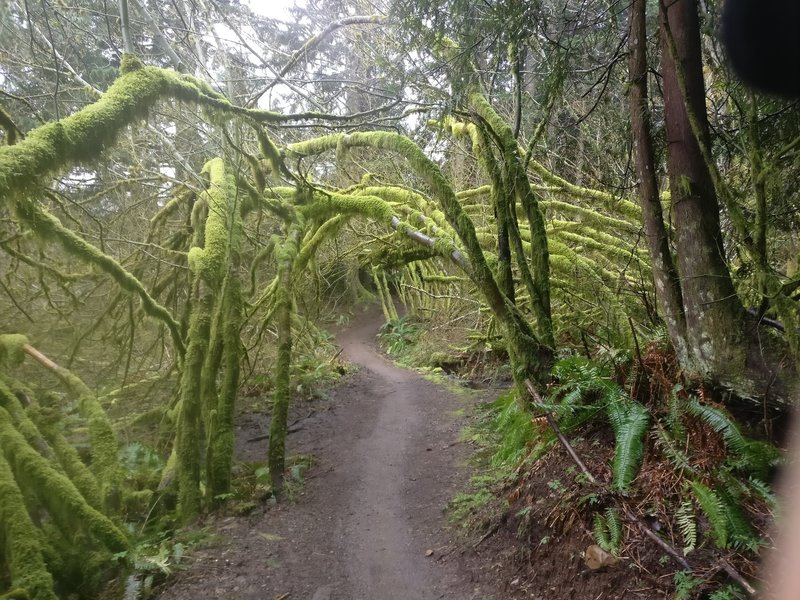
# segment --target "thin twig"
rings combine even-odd
[[[744,579],[726,559],[720,559],[719,564],[724,571],[752,597],[756,597],[757,593],[756,591],[748,581]]]
[[[551,412],[543,408],[543,402],[530,380],[525,379],[525,384],[529,393],[533,399],[535,404],[543,411],[548,423],[553,430],[562,445],[567,451],[573,460],[591,483],[597,483],[596,479],[588,469],[561,431]]]

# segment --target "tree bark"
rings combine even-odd
[[[735,292],[725,258],[719,218],[719,204],[710,174],[691,126],[687,104],[697,121],[699,137],[710,149],[710,139],[706,114],[698,13],[695,0],[674,0],[667,6],[660,4],[664,104],[668,150],[668,167],[683,304],[686,321],[689,357],[684,365],[688,370],[740,391],[749,387],[745,371],[744,310]]]
[[[655,165],[648,100],[647,76],[648,72],[647,51],[646,0],[632,0],[629,43],[630,49],[629,67],[630,87],[629,97],[631,113],[633,142],[636,156],[636,164],[639,186],[640,203],[652,266],[656,299],[674,348],[681,363],[685,363],[689,357],[686,336],[686,324],[681,295],[681,286],[670,249],[668,237],[664,222],[655,170]]]

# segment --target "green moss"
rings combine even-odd
[[[29,343],[27,337],[21,334],[2,334],[0,337],[0,367],[11,368],[18,366],[24,361],[24,352],[23,347]]]
[[[515,363],[516,380],[522,391],[522,380],[529,376],[537,380],[545,376],[552,358],[552,351],[541,347],[531,329],[516,307],[507,302],[497,285],[478,240],[473,222],[464,211],[453,190],[437,165],[427,157],[417,145],[405,136],[389,132],[358,132],[347,136],[347,143],[352,146],[362,146],[386,150],[397,153],[404,157],[413,170],[428,186],[464,247],[469,263],[464,265],[468,274],[478,287],[492,310],[507,332],[507,339],[511,348],[510,354]],[[298,158],[335,150],[343,136],[339,134],[332,134],[288,146],[288,153]]]
[[[212,500],[230,491],[231,482],[231,469],[234,445],[234,427],[235,407],[239,381],[242,352],[240,333],[243,316],[243,302],[238,271],[241,262],[240,249],[242,234],[242,220],[240,211],[236,210],[235,201],[235,190],[229,188],[227,196],[229,227],[228,271],[224,281],[222,303],[220,311],[221,319],[215,335],[219,337],[222,351],[222,366],[224,370],[220,391],[216,398],[214,425],[210,429],[207,459],[208,486]]]
[[[65,368],[58,366],[53,371],[69,390],[77,399],[81,416],[87,421],[89,432],[92,459],[91,468],[97,479],[101,483],[104,499],[117,494],[121,476],[120,467],[118,461],[118,442],[109,418],[96,396],[81,379]]]
[[[227,173],[222,159],[214,158],[203,167],[203,174],[208,174],[210,182],[209,188],[205,193],[208,210],[205,227],[203,248],[191,248],[189,254],[189,265],[191,270],[215,289],[220,287],[228,257],[230,229],[230,221],[232,214],[230,203],[235,201],[236,196],[233,178]]]
[[[311,238],[303,242],[297,257],[296,263],[292,269],[297,273],[302,272],[311,259],[314,257],[321,244],[334,238],[347,221],[347,215],[339,215],[325,221],[325,222],[318,227]]]
[[[523,273],[531,298],[533,310],[536,319],[536,330],[540,339],[551,348],[555,345],[553,332],[549,283],[549,263],[547,237],[544,219],[538,205],[538,199],[532,190],[518,151],[518,146],[511,128],[494,110],[481,93],[473,93],[470,97],[470,103],[476,112],[484,121],[486,125],[499,140],[502,148],[504,176],[507,188],[505,192],[517,198],[522,205],[531,231],[531,252],[528,258],[531,264],[532,278],[530,273]],[[520,255],[520,246],[517,232],[511,227],[509,231]],[[527,270],[526,257],[518,255],[517,262],[523,271]],[[511,201],[508,210],[515,205]]]
[[[323,193],[315,193],[312,203],[302,207],[301,210],[306,219],[326,220],[338,215],[356,215],[371,218],[388,227],[395,216],[394,210],[388,202],[376,196],[361,195],[357,196],[329,192]]]
[[[143,69],[145,65],[142,62],[136,55],[128,53],[123,53],[120,65],[120,73],[125,74]]]
[[[7,145],[14,145],[20,138],[24,138],[24,136],[18,128],[11,117],[0,104],[0,127],[5,133],[5,141]]]
[[[10,415],[4,408],[0,408],[0,446],[13,471],[15,479],[29,481],[32,490],[62,531],[66,532],[84,528],[91,532],[97,540],[113,551],[122,551],[128,548],[128,542],[124,534],[106,517],[88,504],[74,485],[67,477],[53,468],[47,460],[30,447],[24,438],[14,427]]]
[[[57,600],[53,589],[53,580],[47,569],[42,553],[42,537],[35,527],[26,509],[23,495],[17,483],[7,460],[0,454],[0,522],[1,539],[4,543],[3,555],[8,568],[13,586],[25,592],[27,597],[33,600]]]
[[[275,368],[275,389],[273,393],[272,412],[268,453],[268,463],[273,491],[279,498],[282,491],[285,466],[285,450],[287,430],[288,408],[291,396],[290,375],[292,352],[292,277],[293,263],[298,253],[298,246],[301,235],[301,225],[295,224],[290,227],[285,240],[276,245],[276,256],[278,268],[278,285],[275,292],[275,312],[277,321],[278,341],[278,350]]]

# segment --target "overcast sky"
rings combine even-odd
[[[249,4],[254,11],[266,16],[273,18],[285,20],[289,20],[289,14],[288,9],[294,4],[294,0],[248,0]],[[305,4],[301,0],[299,3],[301,5]]]

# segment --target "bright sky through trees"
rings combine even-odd
[[[254,11],[268,17],[284,20],[289,18],[289,9],[295,4],[294,0],[249,0],[249,4]],[[304,3],[300,2],[301,6]]]

